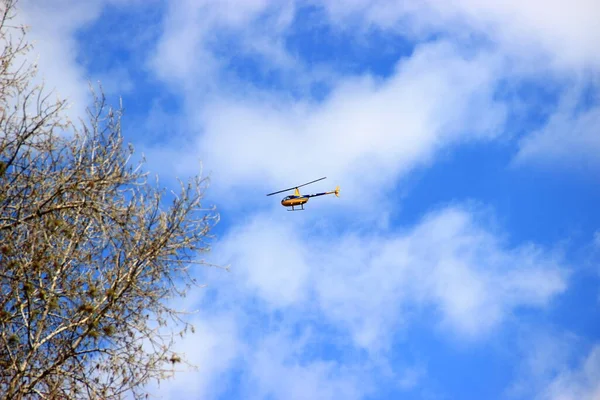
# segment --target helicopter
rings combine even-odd
[[[338,185],[334,191],[325,192],[321,193],[304,195],[300,194],[299,188],[325,179],[327,178],[325,177],[294,187],[274,192],[266,195],[269,196],[291,190],[295,190],[294,195],[290,195],[285,197],[281,200],[281,204],[285,207],[292,207],[287,209],[290,211],[297,211],[304,210],[304,204],[308,202],[309,198],[331,194],[335,194],[339,198],[340,187]],[[302,208],[294,208],[299,206]]]

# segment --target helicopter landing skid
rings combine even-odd
[[[304,210],[304,208],[302,204],[300,209],[295,209],[293,205],[290,210],[288,207],[287,211],[300,211]]]

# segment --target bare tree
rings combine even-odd
[[[183,356],[172,352],[173,337],[190,329],[168,304],[173,299],[184,295],[193,283],[188,267],[204,262],[197,261],[198,253],[207,251],[210,229],[218,218],[212,209],[204,209],[201,202],[207,181],[199,176],[180,186],[177,194],[159,189],[158,184],[150,184],[140,164],[132,165],[133,148],[124,146],[120,123],[121,111],[108,107],[102,94],[94,96],[95,102],[86,120],[77,128],[65,118],[63,101],[50,101],[40,86],[34,86],[35,69],[22,61],[29,50],[24,29],[11,25],[15,15],[14,0],[0,0],[0,174],[0,397],[10,399],[41,398],[119,398],[126,394],[138,397],[144,395],[144,386],[149,380],[166,378]],[[169,324],[170,320],[182,322],[176,333]]]

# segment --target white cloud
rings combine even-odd
[[[430,1],[411,3],[382,0],[357,0],[349,2],[333,0],[325,3],[332,19],[340,29],[361,29],[374,25],[389,31],[396,31],[419,40],[438,33],[468,44],[477,36],[491,42],[493,48],[507,60],[505,73],[513,79],[571,79],[573,75],[590,73],[595,77],[600,70],[600,53],[595,49],[600,41],[600,9],[595,0],[581,0],[566,2],[558,0],[542,1],[502,1],[462,0],[450,2]],[[565,167],[596,170],[598,164],[596,154],[600,153],[600,133],[598,129],[598,107],[586,112],[563,108],[552,113],[545,127],[525,137],[521,142],[516,161],[533,161]],[[501,73],[494,85],[500,85],[503,78]],[[570,92],[560,96],[571,97]]]
[[[538,398],[541,400],[595,400],[600,399],[600,345],[596,345],[590,351],[585,358],[577,368],[565,370],[558,374]]]
[[[361,381],[359,371],[339,365],[336,361],[301,361],[302,355],[306,348],[305,339],[294,340],[280,333],[275,333],[268,336],[254,347],[246,360],[248,367],[248,377],[245,389],[245,398],[254,399],[274,398],[279,399],[295,399],[299,400],[308,399],[322,400],[331,399],[361,399],[369,389],[367,380]]]
[[[506,1],[494,1],[464,0],[458,2],[456,10],[469,20],[483,25],[483,29],[495,29],[506,47],[530,51],[537,48],[547,51],[559,66],[582,68],[589,67],[600,68],[600,55],[594,50],[600,37],[600,28],[596,22],[600,16],[600,11],[595,0],[580,0],[567,3],[561,0],[539,1],[531,1],[525,2],[516,0]],[[443,3],[447,8],[449,3]]]
[[[472,215],[464,210],[451,208],[430,215],[410,233],[382,240],[378,238],[374,240],[376,248],[370,251],[369,261],[364,264],[346,263],[346,270],[336,263],[332,265],[332,278],[321,280],[321,296],[325,303],[324,308],[352,326],[364,344],[372,345],[393,328],[393,321],[398,319],[402,305],[433,306],[439,312],[443,325],[459,335],[476,338],[494,328],[515,309],[524,306],[541,307],[550,299],[565,289],[564,277],[553,259],[543,255],[534,248],[506,249],[493,234],[477,224]],[[329,289],[330,282],[339,282],[349,289],[339,294]],[[340,248],[335,256],[345,252],[347,248]]]
[[[340,27],[352,20],[359,20],[361,25],[364,20],[387,29],[401,30],[405,34],[420,36],[436,32],[465,35],[473,31],[492,39],[503,47],[505,51],[528,58],[538,57],[541,51],[558,67],[579,68],[600,68],[600,56],[595,49],[600,38],[600,28],[597,23],[600,13],[595,0],[581,0],[566,2],[560,0],[532,1],[525,2],[516,0],[503,1],[463,0],[448,2],[442,2],[431,0],[414,4],[403,2],[384,0],[332,0],[325,3],[334,20],[341,22]]]
[[[194,120],[190,129],[201,133],[195,155],[200,151],[208,169],[218,171],[217,181],[234,185],[241,181],[270,181],[274,186],[285,185],[298,169],[292,159],[309,159],[312,163],[302,163],[306,178],[323,175],[320,170],[345,182],[347,194],[384,188],[411,168],[428,160],[449,143],[467,141],[482,132],[495,136],[503,131],[505,106],[492,98],[505,77],[538,79],[540,75],[557,77],[600,68],[600,57],[595,49],[600,33],[597,21],[599,12],[593,0],[583,0],[567,3],[555,0],[541,2],[464,0],[448,3],[430,1],[415,3],[379,0],[328,1],[316,5],[328,10],[331,22],[340,29],[352,30],[357,38],[375,26],[389,32],[398,32],[420,40],[439,33],[450,42],[472,43],[474,37],[484,38],[494,44],[469,47],[466,51],[479,56],[464,56],[456,45],[421,45],[408,60],[401,61],[395,74],[384,82],[376,82],[367,76],[352,77],[326,72],[332,91],[323,104],[289,100],[276,92],[257,92],[250,82],[232,78],[224,72],[231,58],[242,53],[259,57],[258,67],[290,74],[294,81],[311,82],[320,73],[286,50],[285,35],[290,32],[296,9],[305,3],[252,1],[233,7],[230,2],[186,2],[170,8],[152,65],[159,76],[184,93],[188,109]],[[545,130],[524,139],[518,157],[555,162],[573,154],[593,162],[587,155],[597,149],[597,135],[592,126],[595,113],[584,114],[557,112]],[[230,35],[226,41],[218,38],[224,33]],[[369,171],[387,171],[383,176]],[[197,116],[200,106],[203,117]],[[374,200],[365,197],[365,204]]]
[[[164,26],[164,33],[152,62],[161,77],[172,82],[174,78],[184,84],[199,77],[210,78],[228,57],[226,49],[214,48],[218,35],[224,32],[234,33],[238,51],[260,55],[264,66],[288,68],[297,72],[300,62],[286,50],[283,36],[288,32],[297,9],[312,3],[317,7],[326,9],[332,24],[340,29],[351,30],[359,35],[375,27],[404,34],[420,40],[436,32],[464,38],[475,32],[501,45],[504,51],[530,59],[534,57],[539,61],[540,53],[550,58],[556,66],[573,68],[600,67],[600,56],[594,51],[600,36],[597,20],[600,15],[594,0],[580,0],[568,3],[559,0],[522,2],[517,0],[501,1],[462,0],[451,2],[427,1],[415,3],[390,0],[330,0],[323,2],[286,1],[274,3],[263,0],[255,0],[242,2],[205,0],[171,3]],[[301,69],[303,73],[311,73],[306,69]]]
[[[320,236],[307,226],[298,226],[298,221],[270,221],[264,216],[228,236],[218,250],[227,249],[231,257],[232,274],[249,288],[248,294],[256,295],[274,309],[314,307],[328,320],[343,328],[358,347],[376,351],[385,348],[412,310],[433,310],[442,322],[440,326],[462,340],[483,337],[522,307],[543,307],[566,287],[566,277],[557,259],[535,247],[506,248],[493,232],[477,224],[469,211],[459,208],[448,208],[427,216],[421,223],[409,232],[382,234],[359,234],[347,233],[334,238]],[[278,239],[265,242],[266,237]],[[310,293],[312,300],[306,298]]]
[[[75,0],[49,0],[45,1],[27,0],[18,0],[17,5],[17,14],[16,23],[28,26],[27,39],[34,47],[28,55],[29,62],[36,62],[38,69],[37,82],[43,83],[47,93],[52,92],[58,99],[66,99],[69,106],[68,116],[74,120],[85,115],[85,109],[90,106],[91,96],[89,85],[98,83],[91,80],[89,73],[78,59],[85,52],[77,38],[77,34],[97,20],[107,5],[126,6],[133,6],[141,0],[91,0],[83,2]],[[122,95],[131,90],[133,85],[127,70],[121,66],[100,74],[96,77],[100,79],[106,94]]]
[[[37,61],[39,72],[37,80],[43,81],[47,91],[51,91],[59,98],[67,100],[71,107],[69,114],[73,119],[83,115],[90,99],[89,88],[85,70],[76,62],[79,51],[78,44],[75,35],[78,30],[94,20],[100,15],[101,7],[98,1],[81,2],[70,0],[58,0],[42,2],[29,0],[20,0],[18,6],[17,21],[30,27],[27,38],[34,46],[33,50],[29,55],[31,61]]]
[[[500,328],[500,324],[520,309],[544,307],[566,288],[566,275],[558,259],[535,246],[507,247],[492,227],[476,222],[475,211],[457,206],[431,213],[412,229],[399,232],[347,232],[333,238],[306,219],[302,222],[264,214],[253,217],[228,233],[214,249],[217,261],[231,263],[231,272],[211,280],[217,297],[210,301],[210,313],[204,312],[193,321],[197,326],[197,334],[188,337],[179,346],[192,363],[200,366],[200,370],[179,373],[174,380],[164,383],[155,394],[168,397],[215,397],[229,379],[236,379],[236,388],[247,398],[362,398],[376,387],[376,379],[389,379],[400,390],[419,390],[428,380],[426,366],[407,367],[389,363],[387,356],[391,342],[400,338],[404,324],[423,319],[437,326],[441,337],[462,341],[477,340]],[[368,351],[361,357],[328,357],[318,350],[324,346],[352,352]],[[198,298],[186,300],[187,307],[198,303]]]
[[[590,343],[586,338],[569,331],[556,330],[556,326],[529,325],[525,323],[517,336],[517,342],[509,352],[510,357],[514,357],[516,368],[515,381],[505,394],[510,398],[523,398],[541,400],[596,400],[600,398],[600,345],[596,343]]]
[[[441,45],[437,49],[425,46],[408,62],[401,64],[397,75],[382,84],[364,79],[332,77],[336,89],[325,105],[284,103],[292,112],[273,107],[281,98],[235,100],[225,95],[222,102],[206,104],[205,118],[198,124],[206,133],[198,144],[204,148],[216,145],[206,157],[208,167],[223,174],[221,181],[246,179],[249,172],[262,176],[282,167],[292,152],[317,161],[310,170],[330,170],[332,175],[348,180],[365,172],[352,166],[375,163],[378,168],[394,171],[385,177],[367,173],[361,182],[350,182],[350,195],[358,185],[362,190],[387,184],[402,172],[432,156],[433,152],[449,141],[447,132],[478,130],[499,133],[502,128],[503,108],[490,99],[502,73],[498,61],[485,52],[474,58],[464,58],[453,46]],[[407,26],[419,26],[429,32],[469,29],[499,40],[503,52],[530,56],[542,52],[549,55],[557,65],[582,68],[599,66],[598,52],[593,51],[600,35],[593,1],[508,2],[464,0],[450,4],[435,2],[409,6],[401,2],[356,0],[342,3],[332,1],[325,4],[334,20],[351,16],[363,27],[369,21],[388,29],[397,29],[408,18]],[[220,33],[233,31],[240,50],[262,56],[260,65],[294,71],[299,78],[312,72],[287,52],[283,38],[291,25],[297,4],[291,1],[275,4],[261,0],[238,2],[204,1],[189,1],[170,6],[152,64],[160,77],[183,88],[192,103],[198,101],[198,88],[201,82],[225,85],[218,77],[229,57],[226,49],[215,48]],[[50,88],[57,88],[60,95],[68,98],[74,107],[73,115],[81,115],[89,97],[84,70],[76,62],[78,50],[74,37],[75,31],[97,19],[106,1],[95,1],[82,4],[68,0],[40,3],[23,0],[21,19],[32,26],[31,38],[36,42],[36,52],[40,57],[41,74]],[[599,146],[594,126],[597,109],[581,115],[561,109],[547,126],[522,142],[519,158],[559,161],[576,159],[579,154],[595,154]],[[245,172],[232,170],[232,163],[222,161],[231,154],[241,162],[235,164]],[[252,145],[263,139],[274,143],[266,150]],[[291,176],[289,167],[272,180],[274,184],[283,183],[282,175]],[[221,142],[240,144],[224,153]],[[299,139],[304,142],[290,150],[288,143]],[[473,128],[466,122],[480,115]],[[196,114],[198,105],[189,103],[188,108]],[[471,135],[460,135],[458,140],[468,140]],[[272,117],[273,121],[265,121],[264,115]],[[595,157],[585,156],[591,164]]]
[[[522,139],[519,145],[519,150],[515,161],[519,163],[530,162],[554,165],[563,168],[581,168],[594,171],[600,167],[600,160],[598,156],[600,152],[600,106],[581,112],[563,108],[553,115],[545,126]]]
[[[460,140],[494,138],[501,130],[505,114],[504,106],[494,101],[492,84],[497,61],[487,53],[476,57],[463,56],[449,43],[437,43],[420,47],[411,59],[398,64],[394,75],[381,82],[367,77],[343,80],[323,103],[291,102],[276,98],[265,101],[259,97],[240,101],[223,98],[205,106],[195,120],[204,133],[197,138],[197,145],[180,158],[179,167],[188,164],[191,157],[200,157],[208,170],[214,171],[214,189],[218,192],[258,184],[266,190],[288,187],[297,181],[327,175],[332,183],[343,182],[343,196],[353,199],[352,206],[356,208],[369,207],[373,199],[381,197],[382,191],[416,166],[426,164],[437,151]],[[224,201],[235,196],[221,196]]]
[[[309,270],[300,232],[288,224],[283,224],[264,215],[265,219],[255,218],[247,225],[234,228],[227,233],[230,238],[220,250],[221,254],[226,254],[228,258],[223,261],[228,264],[234,263],[241,268],[235,268],[234,274],[237,280],[243,281],[251,294],[256,289],[258,297],[262,298],[270,304],[275,304],[279,307],[298,303],[306,299],[308,294],[306,288]],[[240,265],[236,262],[240,260],[244,260]]]
[[[214,79],[226,65],[231,53],[219,47],[225,45],[218,42],[219,34],[234,33],[236,38],[241,41],[240,52],[262,55],[267,63],[283,64],[289,66],[293,64],[291,58],[283,49],[278,34],[290,24],[294,8],[293,3],[288,1],[274,3],[263,0],[236,1],[232,0],[223,1],[207,0],[170,2],[167,15],[164,21],[163,34],[157,45],[156,52],[150,61],[158,76],[168,82],[176,84],[178,89],[182,89],[189,94],[193,93],[201,87],[203,92],[206,86],[212,86],[216,83]],[[257,17],[265,17],[257,24]]]
[[[173,378],[163,381],[158,385],[151,383],[150,392],[159,398],[173,399],[178,398],[184,399],[191,398],[214,398],[226,388],[218,383],[233,365],[243,350],[239,337],[237,322],[232,319],[233,315],[210,315],[203,313],[189,321],[195,326],[195,332],[187,334],[184,339],[178,341],[175,350],[183,354],[186,361],[195,366],[193,368],[178,364],[174,366],[176,373]]]

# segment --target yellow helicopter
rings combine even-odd
[[[300,194],[299,188],[325,179],[327,178],[325,177],[319,179],[294,187],[274,192],[266,195],[269,196],[291,190],[295,190],[294,195],[287,196],[281,200],[281,204],[285,207],[292,207],[287,211],[295,211],[304,210],[304,204],[308,202],[309,198],[331,194],[335,194],[338,198],[339,196],[340,187],[338,185],[334,191],[305,195]],[[302,208],[297,209],[294,207],[298,207],[299,206]]]

